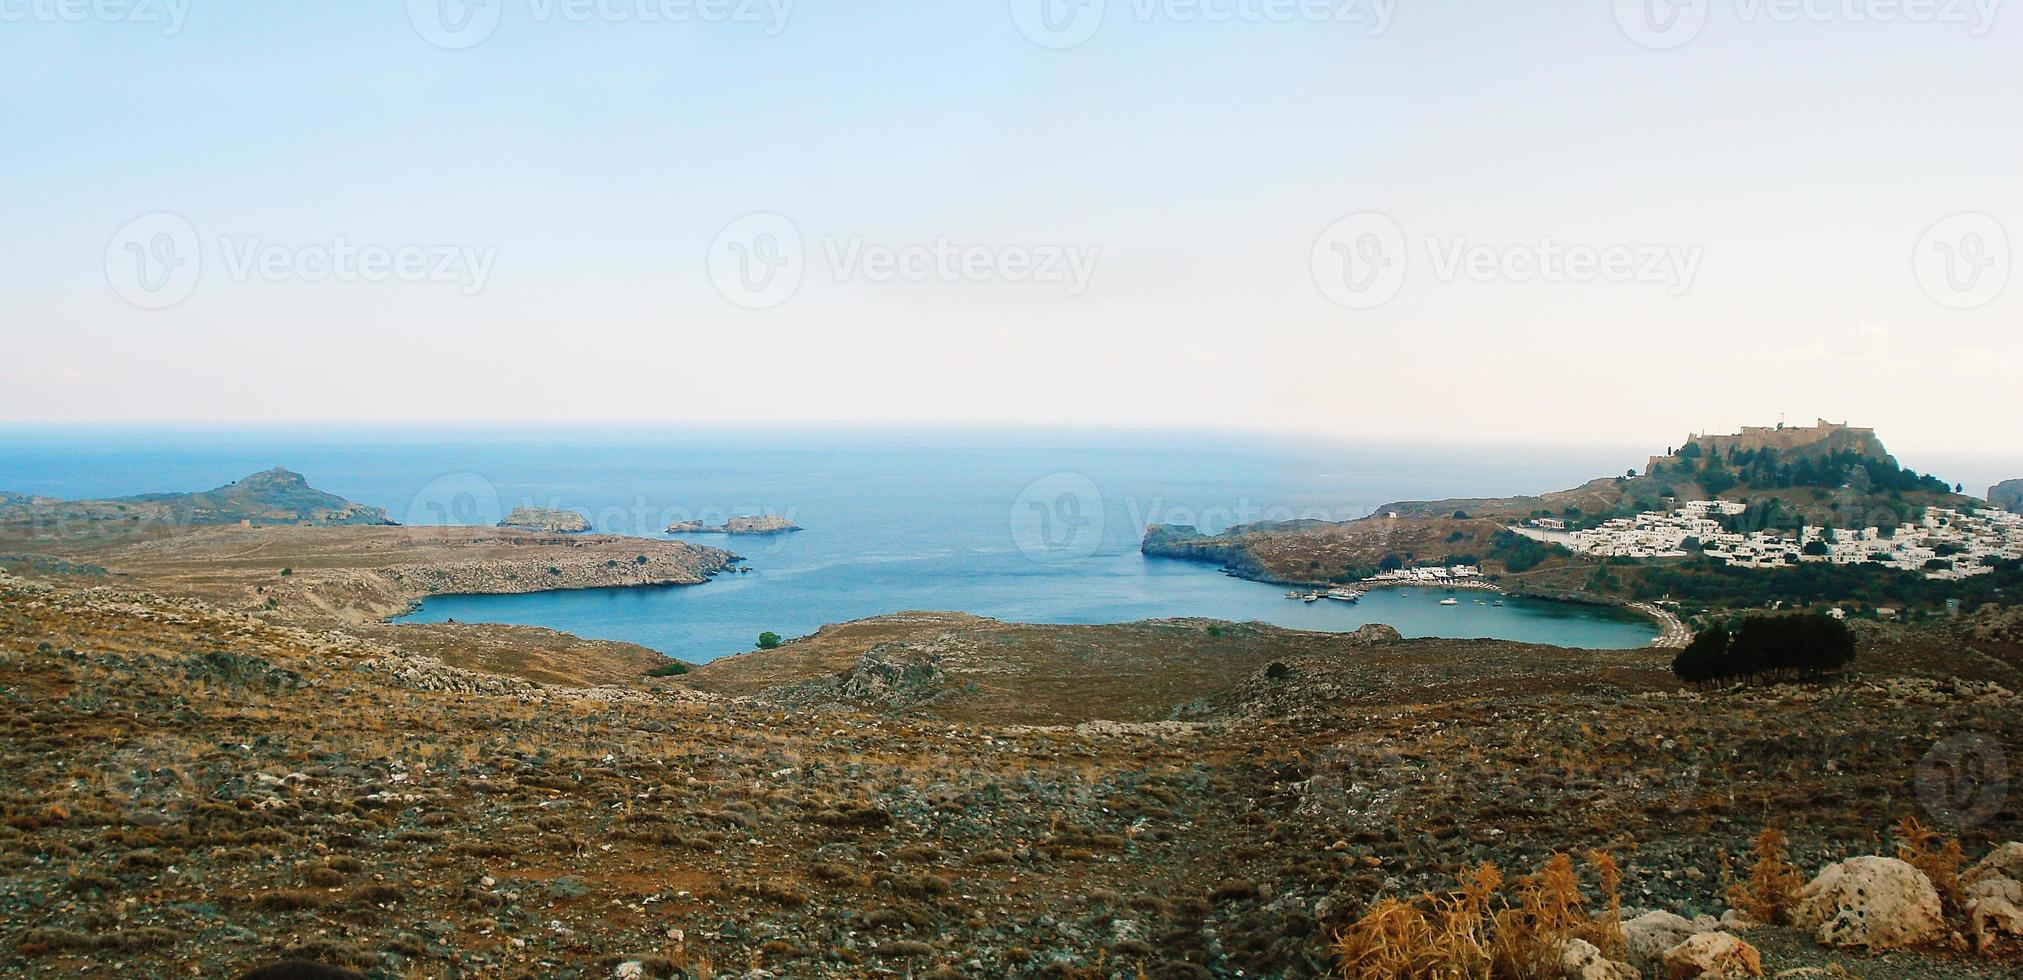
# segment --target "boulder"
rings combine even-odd
[[[1962,883],[1970,887],[1987,878],[2004,878],[2016,881],[2023,881],[2023,843],[2011,842],[2000,846],[1962,875]]]
[[[1940,897],[1926,875],[1902,860],[1864,855],[1826,867],[1802,892],[1793,923],[1803,929],[1814,930],[1818,941],[1829,946],[1879,950],[1915,945],[1940,939],[1946,934]]]
[[[1964,892],[1967,901],[1994,899],[2005,901],[2023,908],[2023,883],[2011,878],[1990,876],[1979,878],[1966,886]]]
[[[1641,966],[1649,966],[1660,962],[1665,952],[1702,931],[1691,922],[1673,913],[1661,911],[1653,911],[1622,922],[1628,962]]]
[[[1763,975],[1760,953],[1753,946],[1737,937],[1723,932],[1704,932],[1691,937],[1662,954],[1666,980],[1735,980]]]
[[[1641,980],[1641,973],[1628,965],[1607,959],[1596,946],[1583,940],[1575,939],[1568,941],[1562,950],[1562,980]]]
[[[2023,909],[2006,899],[1997,897],[1985,897],[1969,901],[1967,912],[1976,949],[1984,953],[1992,952],[2000,936],[2023,937]]]

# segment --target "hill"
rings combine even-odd
[[[208,491],[193,493],[159,493],[107,499],[63,500],[0,493],[0,524],[75,523],[109,523],[138,525],[200,526],[233,524],[338,526],[343,525],[393,525],[382,508],[359,504],[310,487],[302,474],[276,467]]]
[[[1990,488],[1986,498],[1991,504],[2012,511],[2023,511],[2023,479],[2005,481]]]
[[[1902,467],[1874,431],[1821,420],[1816,426],[1751,428],[1725,435],[1691,434],[1682,444],[1649,458],[1645,469],[1596,479],[1570,489],[1537,495],[1396,502],[1379,507],[1369,518],[1346,522],[1307,521],[1239,526],[1211,536],[1187,527],[1149,527],[1141,547],[1145,554],[1215,563],[1247,578],[1291,584],[1347,583],[1367,578],[1381,569],[1430,565],[1476,564],[1506,588],[1543,595],[1624,600],[1654,598],[1637,572],[1511,533],[1514,523],[1541,521],[1575,531],[1670,508],[1688,500],[1718,500],[1742,505],[1742,513],[1727,521],[1735,531],[1796,535],[1802,527],[1895,529],[1914,522],[1931,507],[1970,508],[1980,503],[1937,479]],[[1943,604],[1943,596],[1915,587],[1918,575],[1902,573],[1912,583],[1871,583],[1857,574],[1844,585],[1807,583],[1807,602],[1844,586],[1852,599],[1887,585],[1884,604]],[[1735,596],[1724,593],[1711,604],[1730,604]]]

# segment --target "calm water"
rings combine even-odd
[[[276,464],[306,473],[313,486],[385,509],[409,524],[490,524],[515,505],[568,507],[589,514],[599,531],[659,538],[672,521],[765,512],[788,517],[807,530],[771,537],[686,536],[745,555],[752,571],[696,587],[435,598],[408,619],[541,625],[589,637],[632,641],[696,662],[747,650],[761,630],[800,636],[828,623],[911,609],[962,611],[1014,621],[1082,624],[1193,616],[1340,631],[1380,621],[1410,636],[1495,637],[1591,648],[1641,647],[1656,631],[1640,618],[1602,609],[1458,593],[1459,606],[1439,606],[1446,592],[1382,590],[1356,604],[1288,602],[1280,588],[1235,580],[1205,565],[1144,558],[1136,549],[1146,523],[1196,524],[1211,530],[1255,520],[1358,517],[1394,500],[1497,495],[1561,488],[1636,463],[1633,452],[1390,447],[1147,433],[1053,435],[1033,432],[693,432],[636,430],[531,431],[32,431],[0,429],[0,489],[72,497],[205,489]]]

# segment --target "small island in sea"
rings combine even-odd
[[[499,523],[499,527],[555,533],[584,533],[591,530],[591,523],[581,514],[571,510],[529,507],[517,507]]]
[[[803,530],[799,526],[784,518],[772,515],[735,516],[718,525],[709,525],[700,520],[692,520],[673,523],[667,529],[668,534],[713,534],[758,535],[787,533]]]

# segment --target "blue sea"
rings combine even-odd
[[[562,507],[584,512],[601,532],[657,538],[675,521],[765,513],[787,517],[805,530],[776,536],[686,535],[680,539],[731,549],[752,569],[700,586],[429,599],[407,621],[534,624],[593,638],[631,641],[695,663],[749,650],[762,630],[801,636],[830,623],[907,610],[948,610],[1032,623],[1091,624],[1186,616],[1336,631],[1385,622],[1409,636],[1492,637],[1588,648],[1638,648],[1656,635],[1649,622],[1616,610],[1460,593],[1458,606],[1441,606],[1442,590],[1382,590],[1357,603],[1288,601],[1282,588],[1237,580],[1207,565],[1143,557],[1137,547],[1147,523],[1192,524],[1211,532],[1239,523],[1300,518],[1354,519],[1397,500],[1518,494],[1563,488],[1641,463],[1635,451],[1372,445],[1214,434],[1000,430],[678,430],[613,426],[575,429],[0,429],[0,489],[72,498],[208,489],[275,465],[300,471],[318,488],[384,509],[407,524],[491,524],[515,506]]]

